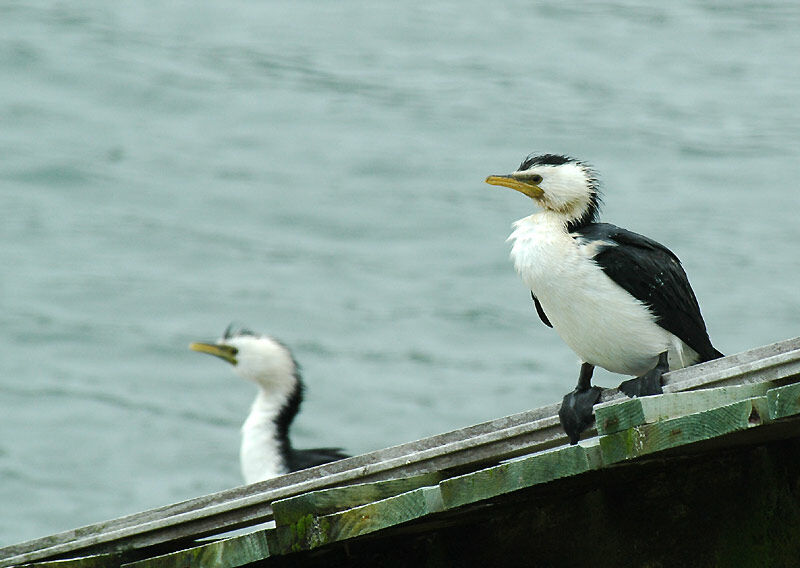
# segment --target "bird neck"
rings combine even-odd
[[[569,234],[587,225],[598,221],[600,205],[600,195],[595,191],[590,195],[586,204],[578,211],[574,213],[566,222],[566,229]]]
[[[568,235],[570,231],[571,223],[565,215],[559,212],[547,209],[516,221],[513,225],[515,230],[509,240],[517,238],[522,234],[528,233],[532,231],[538,235],[546,234],[557,235]]]
[[[242,439],[240,456],[243,475],[248,484],[289,472],[288,462],[292,449],[288,434],[289,428],[298,411],[302,397],[302,389],[299,385],[292,393],[283,397],[268,393],[260,388],[242,428]]]
[[[538,213],[518,221],[515,225],[530,220],[535,223],[548,226],[553,230],[562,230],[566,234],[574,232],[592,223],[597,223],[598,211],[594,203],[591,207],[578,209],[558,210],[545,208]]]
[[[540,204],[543,206],[544,210],[559,218],[564,225],[568,233],[573,232],[591,223],[596,222],[598,218],[601,199],[595,188],[587,194],[580,193],[573,199],[567,201],[561,202],[550,199],[544,198]]]

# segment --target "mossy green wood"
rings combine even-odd
[[[668,449],[710,439],[733,432],[762,424],[767,414],[767,404],[766,397],[756,397],[702,412],[649,424],[640,425],[610,435],[602,436],[599,440],[603,463],[607,465]]]
[[[127,564],[123,564],[121,568],[234,568],[262,560],[269,557],[270,553],[265,530],[260,530],[255,532],[216,541],[180,551]]]
[[[110,566],[115,566],[119,564],[118,555],[114,554],[100,554],[66,559],[45,561],[22,565],[20,568],[24,567],[47,568],[106,568]]]
[[[606,406],[599,406],[595,408],[597,435],[613,434],[642,424],[651,423],[699,412],[758,396],[764,396],[774,385],[770,382],[763,383],[729,386],[629,399]]]
[[[270,544],[273,550],[280,554],[313,549],[327,544],[360,536],[398,525],[443,510],[441,495],[438,486],[424,487],[392,497],[360,506],[344,511],[322,516],[306,515],[290,525],[277,527],[270,536]]]
[[[775,419],[783,418],[800,413],[800,383],[793,384],[773,389],[767,392],[767,399],[770,418]]]
[[[446,509],[451,509],[563,477],[580,474],[599,465],[599,451],[596,445],[574,445],[547,451],[464,475],[445,480],[440,483],[443,502]]]
[[[352,485],[311,492],[285,499],[274,501],[272,507],[276,525],[290,525],[309,514],[319,517],[372,502],[381,500],[422,487],[436,485],[442,478],[442,474],[438,472],[432,472],[398,479]]]

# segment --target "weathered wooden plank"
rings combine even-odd
[[[80,551],[92,553],[130,550],[190,537],[210,535],[268,520],[272,517],[270,503],[277,499],[347,483],[395,478],[431,471],[483,466],[488,462],[564,444],[566,440],[558,424],[556,404],[447,433],[298,472],[249,486],[235,489],[93,525],[0,549],[0,567],[35,561]],[[707,384],[733,384],[779,379],[800,373],[800,337],[666,374],[665,392],[695,389]],[[620,399],[624,396],[614,390],[603,392],[603,401]]]
[[[272,519],[271,502],[276,499],[356,480],[379,479],[440,470],[493,460],[563,443],[566,439],[560,428],[556,414],[558,404],[542,408],[449,433],[325,465],[249,486],[250,491],[228,499],[214,500],[201,509],[192,509],[166,517],[156,514],[152,520],[142,513],[138,523],[124,524],[120,529],[95,531],[92,526],[77,530],[84,536],[58,544],[52,544],[44,548],[0,559],[0,567],[41,559],[77,550],[118,551],[149,546],[182,538],[210,535]],[[521,420],[541,415],[546,416],[526,422]],[[299,477],[297,483],[286,483]],[[257,491],[266,486],[267,490]]]
[[[255,532],[207,543],[199,546],[122,565],[122,568],[236,568],[250,563],[257,562],[269,557],[270,553],[265,530],[260,530]]]
[[[769,410],[769,416],[773,419],[783,418],[800,413],[800,383],[793,384],[773,389],[767,392],[767,398]]]
[[[598,435],[612,434],[636,426],[695,413],[758,396],[763,396],[774,386],[772,382],[729,386],[629,399],[608,406],[598,407],[596,411],[596,426]]]
[[[125,544],[130,546],[108,547],[108,550],[124,550],[137,547],[139,543],[146,546],[148,533],[141,529],[149,523],[161,519],[180,519],[182,515],[205,510],[219,499],[229,502],[235,502],[238,497],[251,493],[253,486],[243,486],[142,512],[69,530],[9,546],[0,548],[0,567],[16,565],[63,554],[71,554],[78,551],[91,549],[95,544],[125,539]],[[254,522],[261,517],[251,518],[245,512],[240,510],[236,512],[237,520],[241,519],[242,523]]]
[[[613,434],[600,437],[599,442],[603,461],[606,465],[705,440],[761,424],[767,413],[767,404],[766,397],[756,397],[702,412],[649,424],[644,424]]]
[[[282,554],[303,550],[310,550],[327,544],[368,534],[444,510],[439,486],[421,488],[382,500],[370,503],[344,511],[322,516],[308,514],[289,525],[277,527],[270,535],[275,537],[271,542],[272,549]]]
[[[272,504],[274,519],[277,525],[286,525],[294,523],[306,515],[322,516],[369,503],[381,500],[422,487],[436,485],[442,478],[442,474],[434,472],[404,478],[352,485],[310,492],[285,499],[274,501]]]
[[[20,566],[20,568],[107,568],[111,566],[119,565],[118,555],[108,554],[95,555],[76,557],[67,559],[53,560],[40,562]]]
[[[601,475],[585,474],[578,480],[558,480],[536,492],[534,498],[503,499],[503,506],[468,507],[457,515],[446,511],[442,519],[422,519],[351,542],[339,542],[300,557],[288,556],[277,561],[276,565],[321,568],[428,566],[516,566],[617,568],[622,567],[797,567],[800,549],[800,438],[785,440],[785,427],[771,425],[755,429],[776,434],[775,438],[745,431],[724,438],[737,446],[737,451],[718,451],[718,445],[698,454],[640,460],[635,464],[610,468]]]
[[[563,477],[580,474],[596,467],[600,459],[591,454],[598,454],[599,450],[596,445],[574,445],[546,451],[521,459],[514,460],[475,472],[444,480],[440,484],[445,509],[451,509],[550,481]]]
[[[670,372],[663,376],[663,393],[685,392],[701,389],[783,380],[800,375],[800,336],[768,345],[759,347],[733,355]],[[604,390],[595,411],[628,398],[615,388]]]
[[[0,567],[26,563],[80,550],[103,551],[119,551],[145,547],[177,539],[211,535],[272,519],[270,504],[273,500],[354,481],[388,479],[493,459],[495,455],[506,456],[525,451],[529,448],[556,444],[566,439],[558,427],[556,412],[559,405],[551,405],[466,428],[293,473],[270,480],[217,493],[166,507],[76,529],[0,549]]]
[[[742,384],[776,380],[800,374],[800,337],[746,351],[734,355],[673,371],[664,375],[664,393],[731,384]]]

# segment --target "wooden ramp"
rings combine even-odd
[[[586,565],[588,555],[592,566],[639,562],[658,567],[690,557],[700,566],[704,550],[717,565],[727,558],[743,560],[741,549],[758,550],[760,559],[800,558],[800,338],[795,338],[667,374],[663,395],[630,400],[614,389],[605,390],[596,411],[596,430],[588,431],[579,445],[569,446],[558,422],[556,404],[276,478],[0,549],[0,567],[30,564],[43,567],[124,567],[139,568],[235,567],[255,563],[267,566],[376,566],[493,564],[491,555],[546,565]],[[751,530],[747,521],[754,518],[763,529],[740,541],[732,532]],[[696,536],[700,551],[682,546]],[[702,513],[712,519],[724,514],[717,522],[702,523]]]

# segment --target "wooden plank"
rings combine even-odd
[[[612,434],[639,425],[696,413],[713,408],[722,406],[757,396],[763,396],[774,386],[771,382],[721,387],[637,398],[625,400],[612,405],[596,408],[596,426],[598,435]]]
[[[270,520],[273,516],[270,504],[273,500],[354,481],[388,479],[493,459],[495,455],[506,456],[525,451],[529,448],[560,443],[566,439],[560,430],[556,415],[558,405],[551,405],[466,428],[312,468],[248,486],[233,489],[153,510],[72,530],[0,549],[0,567],[16,565],[81,550],[104,551],[119,551],[146,547],[182,538],[207,536]]]
[[[451,509],[533,486],[560,478],[579,474],[594,468],[600,462],[599,458],[592,455],[600,453],[597,445],[575,445],[542,452],[528,457],[507,462],[503,464],[442,481],[440,485],[445,509]]]
[[[0,549],[0,568],[77,552],[101,553],[136,549],[185,538],[206,536],[269,520],[273,516],[270,504],[273,500],[348,483],[388,479],[451,468],[480,467],[489,462],[565,444],[566,438],[560,428],[557,415],[558,403],[481,424],[286,475],[275,479],[92,525]],[[664,375],[666,392],[700,388],[706,384],[731,384],[780,379],[800,373],[800,338],[795,338]],[[603,392],[601,400],[607,402],[624,397],[614,389]]]
[[[632,427],[627,430],[604,436],[599,439],[603,462],[607,465],[668,449],[706,440],[759,425],[768,414],[766,397],[756,397],[706,411],[654,423]]]
[[[119,564],[119,556],[111,554],[94,555],[77,557],[67,559],[53,560],[40,562],[20,566],[20,568],[105,568]]]
[[[682,391],[730,384],[742,384],[776,380],[800,374],[800,337],[761,347],[738,354],[673,371],[664,375],[664,393]]]
[[[785,418],[800,413],[800,383],[797,383],[773,389],[767,392],[767,398],[769,410],[769,416],[773,419]]]
[[[705,452],[688,457],[679,450],[668,458],[644,459],[622,467],[612,466],[601,474],[589,472],[576,480],[566,478],[541,487],[532,499],[514,493],[496,506],[483,505],[427,517],[359,539],[335,543],[313,551],[268,561],[262,565],[299,566],[304,568],[430,566],[588,566],[600,568],[637,567],[797,567],[800,548],[800,438],[785,439],[786,428],[775,424],[723,437]],[[747,440],[737,451],[717,451],[729,443],[735,446]]]
[[[800,375],[800,337],[796,337],[711,361],[669,372],[664,375],[664,393],[686,392],[701,389],[748,384],[755,384],[760,382],[786,380]],[[604,390],[595,411],[628,398],[615,388]]]
[[[439,486],[421,488],[382,500],[370,503],[344,511],[322,516],[306,515],[290,525],[277,527],[271,534],[274,538],[271,542],[272,549],[282,554],[304,550],[310,550],[327,544],[368,534],[444,510]]]
[[[274,518],[277,526],[293,524],[306,515],[322,516],[369,503],[381,500],[425,486],[434,486],[443,478],[437,471],[404,478],[352,485],[311,492],[273,502],[272,506]]]
[[[270,553],[265,530],[260,530],[255,532],[211,542],[199,546],[122,565],[122,568],[236,568],[250,563],[257,562],[269,557]]]

